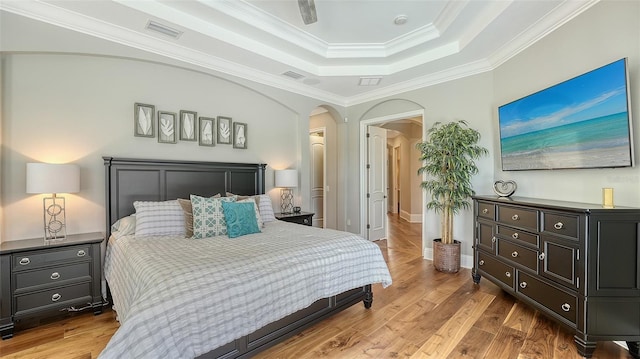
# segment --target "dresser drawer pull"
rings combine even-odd
[[[513,253],[511,254],[513,258],[519,257],[517,256],[519,255],[517,251],[513,251],[515,252],[511,252]]]
[[[521,218],[517,215],[519,214],[515,214],[511,217],[512,219],[512,220],[516,221],[520,219]]]
[[[561,307],[563,311],[568,312],[570,311],[571,307],[568,303],[563,303]]]
[[[523,289],[525,289],[527,287],[527,283],[524,281],[520,283],[520,287]]]
[[[60,274],[57,272],[53,272],[50,277],[52,280],[56,280],[60,278]]]
[[[494,235],[494,237],[492,237],[491,242],[494,243],[495,243],[497,239]]]
[[[562,222],[558,222],[554,224],[554,228],[557,230],[558,230],[562,229],[564,225],[563,224]]]
[[[511,273],[509,272],[505,272],[505,276],[509,278],[511,277]]]
[[[488,209],[486,208],[485,207],[482,211],[483,214],[487,214],[488,213]]]
[[[20,265],[26,265],[30,264],[30,259],[27,257],[23,257],[25,258],[21,258],[19,262]]]
[[[484,260],[480,260],[479,263],[480,266],[484,265],[485,261],[484,263]]]
[[[54,303],[55,302],[61,299],[63,297],[60,294],[56,293],[52,295],[51,299]]]
[[[544,252],[540,254],[539,253],[538,259],[540,260],[544,260],[545,258],[545,254]]]
[[[517,232],[512,234],[512,238],[517,239],[519,238],[519,234]]]
[[[310,223],[308,222],[310,221],[306,218],[302,220],[304,221],[303,222],[306,224]]]
[[[83,250],[79,250],[77,253],[78,258],[79,257],[82,257],[86,255],[86,252]]]

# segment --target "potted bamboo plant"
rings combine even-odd
[[[436,269],[443,272],[456,273],[460,268],[460,242],[453,239],[453,217],[462,209],[470,208],[469,198],[474,194],[471,183],[471,178],[479,171],[474,161],[489,153],[487,149],[477,145],[481,133],[469,127],[465,121],[457,121],[444,124],[437,122],[427,132],[427,140],[416,145],[421,152],[420,160],[425,164],[418,170],[418,174],[427,174],[429,178],[420,185],[431,194],[431,201],[426,204],[427,209],[442,214],[441,223],[441,238],[434,239],[433,248],[433,262]]]

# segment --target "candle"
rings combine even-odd
[[[603,188],[602,191],[603,200],[602,204],[604,208],[614,208],[613,193],[613,188]]]

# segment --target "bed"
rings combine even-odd
[[[260,233],[252,233],[233,238],[223,235],[217,235],[197,240],[180,235],[152,235],[141,237],[119,231],[112,233],[112,226],[121,224],[135,212],[134,202],[161,202],[198,195],[204,197],[230,193],[245,196],[257,196],[265,193],[265,164],[253,164],[151,160],[104,157],[106,192],[106,231],[109,238],[105,263],[105,273],[113,302],[121,325],[101,354],[101,358],[141,357],[202,358],[247,358],[356,303],[363,302],[365,308],[370,308],[373,300],[371,284],[391,285],[391,278],[378,246],[355,235],[340,231],[326,230],[278,221],[260,223]]]

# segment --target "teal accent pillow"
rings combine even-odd
[[[250,202],[223,202],[222,205],[227,228],[227,233],[229,238],[234,238],[248,234],[259,233],[260,229],[256,218],[255,209],[255,204]]]
[[[192,206],[193,220],[193,239],[198,239],[227,234],[227,227],[222,207],[222,203],[232,202],[236,202],[236,197],[207,198],[194,195],[191,195],[190,198]]]

